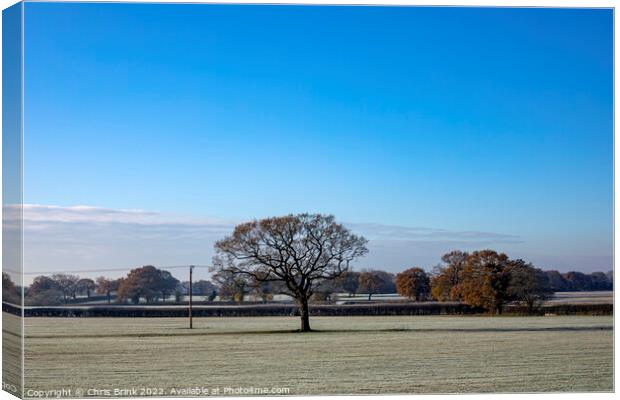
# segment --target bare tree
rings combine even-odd
[[[374,271],[365,271],[360,274],[358,278],[359,282],[359,287],[364,293],[368,294],[368,300],[370,301],[373,294],[379,293],[380,288],[385,282],[383,278],[378,274]]]
[[[102,276],[97,278],[96,279],[96,293],[101,294],[106,294],[108,304],[112,303],[111,302],[111,294],[113,291],[117,291],[121,283],[121,279],[112,280]]]
[[[215,285],[211,282],[207,280],[200,280],[193,283],[193,294],[200,296],[209,296],[216,289]],[[189,282],[184,282],[183,287],[186,293],[188,293],[189,287]]]
[[[51,277],[57,284],[58,288],[62,291],[65,304],[68,302],[68,298],[72,297],[75,301],[77,289],[77,284],[80,279],[78,276],[69,274],[55,274]]]
[[[8,273],[2,272],[2,301],[14,304],[19,304],[21,301],[21,288],[15,285]]]
[[[251,285],[251,294],[258,298],[260,298],[262,302],[266,303],[267,302],[273,300],[274,294],[274,282],[269,282],[252,280]]]
[[[251,288],[253,279],[246,275],[237,274],[225,269],[218,271],[212,275],[212,278],[218,287],[218,291],[220,300],[229,300],[241,303],[243,303],[246,295]]]
[[[295,299],[300,311],[302,332],[310,331],[308,302],[316,287],[322,282],[336,278],[347,270],[351,261],[367,254],[366,239],[353,234],[343,226],[335,222],[335,217],[317,214],[298,214],[252,221],[238,225],[232,235],[215,244],[216,253],[213,270],[220,272],[224,271],[264,282],[283,282],[290,293]]]
[[[359,277],[360,273],[353,271],[348,271],[343,274],[337,279],[337,286],[339,290],[343,290],[344,292],[348,293],[349,297],[354,297],[359,287]]]
[[[77,288],[77,291],[80,293],[86,294],[87,298],[90,298],[92,291],[96,289],[96,285],[94,281],[88,278],[84,278],[79,280],[76,284]]]
[[[52,278],[45,276],[36,276],[25,294],[25,300],[26,304],[31,305],[55,306],[63,303],[63,293],[57,282]]]

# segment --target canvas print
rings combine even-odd
[[[2,389],[20,398],[195,397],[472,393],[613,392],[613,8],[548,8],[44,2],[20,2],[3,11],[3,184]]]

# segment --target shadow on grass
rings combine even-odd
[[[139,333],[124,333],[69,335],[25,335],[26,338],[38,339],[65,338],[71,339],[84,338],[138,338],[161,337],[206,336],[249,335],[299,334],[308,335],[350,333],[384,333],[397,332],[420,333],[506,333],[529,332],[567,332],[600,331],[613,331],[613,326],[592,326],[588,327],[544,327],[538,328],[534,327],[528,328],[396,328],[374,329],[336,329],[314,330],[307,332],[301,332],[297,330],[226,331],[208,332],[209,328],[197,328],[193,329],[185,328],[181,328],[174,332],[169,332],[151,333],[147,332]]]

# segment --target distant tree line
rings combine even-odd
[[[585,274],[581,272],[573,271],[565,273],[561,273],[555,270],[544,271],[548,283],[552,290],[556,292],[569,291],[604,291],[613,290],[613,271],[603,272],[594,272],[589,274]]]
[[[271,301],[278,294],[286,294],[295,301],[300,318],[300,332],[311,331],[309,302],[333,302],[337,293],[345,292],[352,296],[359,292],[367,295],[370,303],[373,295],[396,292],[412,301],[436,300],[440,302],[451,301],[500,314],[507,303],[525,304],[531,313],[556,290],[602,290],[612,288],[609,274],[595,273],[588,275],[576,272],[560,274],[556,271],[543,271],[520,259],[511,259],[505,254],[490,250],[472,252],[454,251],[444,255],[441,264],[430,274],[418,267],[409,268],[395,275],[381,270],[352,271],[349,265],[368,253],[367,240],[336,221],[333,215],[301,213],[244,222],[236,225],[232,233],[214,244],[215,253],[211,267],[212,281],[198,281],[195,290],[210,300],[216,299],[242,302],[250,294],[264,302]],[[182,301],[189,285],[179,281],[168,271],[149,265],[130,270],[126,277],[115,280],[99,277],[95,281],[69,274],[36,277],[25,293],[25,304],[46,305],[76,302],[79,295],[90,299],[92,291],[104,295],[111,303],[113,292],[117,302],[138,304],[164,302],[173,295],[177,302]]]
[[[507,255],[490,250],[469,252],[453,251],[442,256],[443,264],[436,267],[431,278],[431,294],[433,298],[442,301],[458,301],[470,305],[501,313],[505,304],[514,302],[526,305],[530,313],[555,291],[576,291],[613,290],[613,272],[604,273],[595,272],[588,275],[583,273],[574,271],[562,274],[557,271],[544,271],[520,259],[509,259]]]
[[[17,304],[21,303],[21,288],[16,285],[7,273],[3,272],[2,275],[2,294],[3,302],[7,302],[13,304]]]
[[[326,280],[316,287],[309,301],[317,303],[331,303],[339,293],[351,297],[362,294],[372,301],[374,295],[397,293],[413,301],[449,301],[458,302],[500,313],[507,303],[520,303],[533,311],[555,292],[574,291],[602,291],[613,290],[613,272],[595,272],[588,274],[575,271],[561,273],[555,270],[543,271],[520,259],[513,260],[504,254],[489,250],[471,252],[453,251],[441,257],[442,262],[430,274],[418,267],[413,267],[396,274],[377,269],[369,269],[358,271],[347,270],[333,280]],[[189,281],[180,282],[170,272],[151,266],[132,269],[124,278],[110,279],[102,276],[95,279],[83,278],[70,274],[56,274],[49,276],[37,276],[24,292],[26,305],[58,305],[75,303],[78,298],[88,301],[94,294],[105,297],[107,303],[153,304],[173,298],[180,303],[189,292]],[[290,295],[288,288],[282,282],[262,281],[253,278],[221,270],[212,274],[211,280],[199,280],[193,283],[193,294],[209,301],[218,300],[241,303],[251,297],[256,301],[271,302],[277,294]],[[21,289],[3,272],[3,301],[18,305],[21,300]]]

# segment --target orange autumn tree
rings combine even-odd
[[[430,279],[424,270],[418,267],[414,267],[397,274],[396,279],[396,285],[397,293],[401,295],[417,301],[426,300],[430,294],[431,289],[430,284]]]
[[[467,258],[461,276],[461,281],[456,287],[456,293],[462,300],[465,303],[475,307],[481,307],[494,312],[501,314],[505,304],[511,301],[509,289],[511,275],[510,274],[512,268],[524,262],[521,260],[510,260],[506,254],[502,253],[498,253],[492,250],[473,251]]]
[[[458,286],[461,280],[463,270],[469,255],[467,252],[456,250],[442,256],[442,261],[447,265],[437,267],[434,272],[431,282],[431,289],[432,297],[440,301],[456,301],[461,300],[458,291]]]
[[[96,290],[95,288],[97,294],[105,294],[107,297],[107,303],[111,305],[111,293],[118,290],[121,283],[121,279],[109,279],[101,276],[96,278]]]
[[[470,253],[454,251],[443,256],[442,260],[447,264],[437,268],[431,282],[431,291],[434,298],[440,301],[459,301],[472,306],[481,308],[500,314],[507,303],[514,302],[526,304],[530,313],[547,298],[551,290],[544,273],[533,266],[520,259],[511,259],[505,254],[490,250],[483,250]]]
[[[117,292],[119,300],[124,301],[127,299],[131,300],[134,304],[138,304],[141,298],[145,299],[147,303],[153,303],[160,297],[164,301],[173,291],[179,284],[178,280],[172,276],[170,272],[158,269],[153,266],[148,265],[138,268],[132,269],[125,278],[121,279]]]

